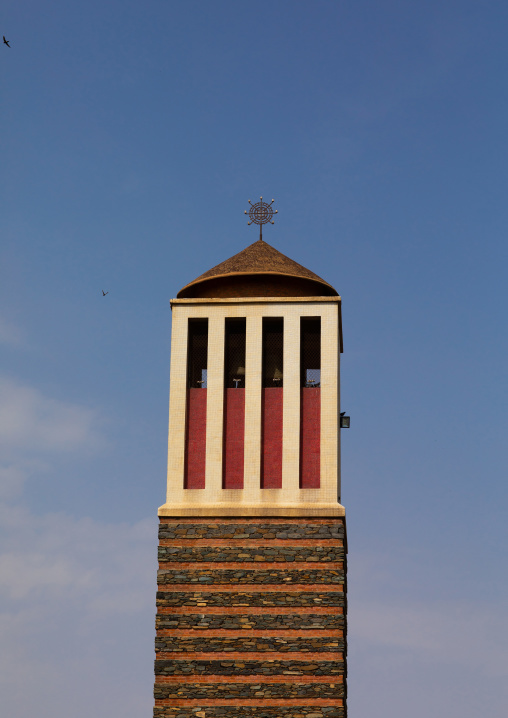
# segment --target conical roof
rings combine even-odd
[[[178,293],[177,298],[200,297],[283,296],[338,296],[337,290],[313,272],[283,254],[264,241],[259,239],[245,249],[209,270],[182,288]]]

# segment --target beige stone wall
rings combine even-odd
[[[167,502],[159,509],[159,516],[184,515],[320,515],[341,516],[345,511],[336,498],[340,492],[339,366],[340,348],[339,326],[340,312],[340,297],[296,298],[184,299],[171,301],[173,313],[171,359]],[[283,489],[260,489],[261,416],[261,373],[262,317],[283,317],[284,323]],[[245,477],[243,490],[223,490],[222,485],[224,350],[224,330],[225,318],[246,317],[246,406],[245,429]],[[208,351],[206,477],[206,489],[184,489],[185,413],[186,407],[187,332],[189,318],[209,318]],[[321,316],[321,489],[299,489],[300,393],[300,320],[302,316]]]

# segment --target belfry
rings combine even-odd
[[[159,562],[156,623],[155,718],[346,718],[346,558],[345,509],[340,503],[340,440],[339,361],[342,348],[340,296],[330,284],[260,240],[186,285],[171,302],[172,322],[167,502],[159,508]]]

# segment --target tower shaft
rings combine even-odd
[[[166,503],[159,508],[159,557],[154,718],[346,718],[346,554],[345,509],[340,503],[340,403],[341,301],[333,287],[264,243],[253,245],[235,257],[220,265],[185,287],[171,304],[173,313],[171,358],[168,477]],[[233,276],[242,280],[241,296],[230,296],[240,285],[231,281]],[[267,287],[267,295],[252,296],[253,287]],[[259,270],[249,273],[245,258]]]

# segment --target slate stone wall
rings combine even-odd
[[[252,699],[269,698],[287,699],[292,698],[324,698],[333,699],[344,695],[343,685],[339,683],[294,682],[274,683],[265,683],[261,681],[255,684],[249,683],[226,682],[216,683],[195,683],[190,679],[183,683],[171,683],[155,682],[154,696],[156,700],[162,700],[188,698],[193,700],[214,699],[226,699],[231,701],[240,698]]]
[[[172,613],[156,615],[156,628],[161,630],[166,629],[226,629],[230,630],[263,629],[289,629],[307,631],[344,628],[344,614],[301,614],[297,613],[283,614],[247,614],[241,613],[232,615],[195,613],[183,614]]]
[[[210,585],[225,584],[273,584],[282,585],[295,584],[299,585],[306,584],[316,585],[321,584],[343,584],[344,574],[342,567],[332,570],[328,569],[300,568],[296,570],[286,569],[270,569],[264,568],[252,569],[236,569],[212,568],[202,569],[198,568],[184,569],[159,569],[157,578],[159,585],[181,583],[193,584],[197,583]]]
[[[155,641],[156,652],[161,653],[182,652],[191,653],[227,652],[260,652],[258,651],[285,653],[300,652],[343,652],[345,648],[344,640],[340,638],[314,638],[286,637],[282,638],[261,636],[244,636],[236,638],[224,637],[211,638],[207,637],[198,637],[194,638],[167,636],[162,637],[158,636]]]
[[[155,675],[279,675],[318,675],[335,676],[343,674],[344,667],[343,662],[328,660],[322,660],[318,662],[306,661],[280,661],[271,659],[267,660],[214,660],[179,660],[175,659],[169,660],[155,660]]]
[[[316,544],[321,539],[345,539],[344,525],[342,520],[312,520],[308,522],[299,519],[286,522],[282,519],[276,523],[263,523],[262,519],[244,523],[241,518],[233,522],[222,519],[216,522],[195,523],[194,519],[190,521],[179,519],[166,524],[162,517],[159,529],[159,539],[197,539],[201,538],[216,539],[317,539]]]
[[[246,592],[241,594],[194,592],[191,586],[187,592],[161,590],[157,591],[157,607],[194,607],[198,608],[209,607],[234,607],[238,606],[267,607],[333,607],[345,609],[346,603],[346,592],[333,592],[321,593],[310,590],[303,592],[252,593]]]
[[[286,519],[268,518],[204,519],[161,518],[156,624],[155,699],[154,718],[346,718],[346,541],[343,518]]]
[[[302,548],[280,546],[274,547],[258,547],[254,548],[236,547],[184,547],[160,546],[158,552],[159,561],[164,562],[238,562],[246,563],[255,562],[331,562],[344,560],[344,549],[331,546],[316,546],[311,548],[303,547]]]

